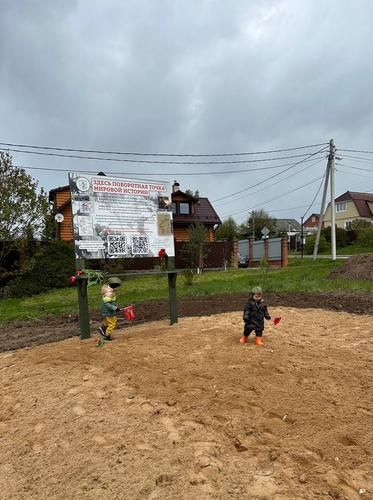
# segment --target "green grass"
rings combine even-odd
[[[360,254],[369,253],[373,252],[373,248],[371,247],[365,247],[360,244],[356,243],[353,244],[344,246],[345,247],[337,247],[336,251],[337,255],[355,255]],[[320,255],[329,255],[331,254],[331,250],[326,250],[328,251],[320,252]]]
[[[358,244],[354,244],[352,245],[348,245],[344,247],[338,248],[337,249],[337,255],[354,255],[367,253],[371,253],[373,250],[371,247],[369,248],[362,246]]]
[[[177,277],[177,293],[179,297],[191,295],[197,296],[248,291],[253,285],[262,285],[265,291],[330,291],[343,289],[350,290],[373,290],[373,284],[371,280],[353,280],[341,279],[331,280],[327,277],[333,269],[343,264],[344,260],[334,262],[328,259],[321,259],[314,262],[310,259],[297,259],[290,259],[290,265],[286,268],[273,268],[268,270],[263,284],[264,274],[261,269],[241,269],[226,271],[217,271],[207,272],[196,277],[192,286],[187,286],[182,276]],[[17,319],[38,318],[50,314],[74,313],[78,311],[77,302],[77,292],[75,288],[53,290],[39,295],[18,299],[2,299],[0,303],[0,323]],[[144,300],[164,298],[168,297],[167,279],[163,276],[145,276],[127,277],[118,294],[118,300],[121,305],[125,305]],[[98,286],[89,287],[89,308],[98,309],[100,304],[100,290]]]

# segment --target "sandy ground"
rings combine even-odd
[[[264,347],[255,347],[253,338],[243,347],[238,341],[242,326],[241,312],[183,319],[171,328],[166,320],[138,325],[118,332],[113,342],[97,348],[93,340],[81,341],[77,337],[59,342],[0,354],[1,405],[0,410],[0,499],[320,499],[327,498],[342,499],[373,498],[372,444],[373,440],[372,341],[373,317],[312,309],[270,308],[272,316],[281,315],[284,319],[276,328],[267,322]]]

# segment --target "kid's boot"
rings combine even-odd
[[[240,343],[242,344],[247,343],[248,339],[248,337],[243,335],[243,336],[240,337]]]
[[[103,325],[98,328],[100,334],[104,337],[106,336],[106,332],[107,326],[105,325]]]
[[[255,340],[255,344],[258,345],[264,345],[264,343],[262,339],[262,337],[258,337],[258,335]]]

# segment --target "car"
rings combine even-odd
[[[249,264],[249,258],[246,256],[240,256],[238,260],[238,267],[241,268],[248,268]]]

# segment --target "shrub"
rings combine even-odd
[[[363,219],[354,219],[352,222],[351,226],[352,230],[356,231],[357,233],[372,226],[371,222],[367,220]]]
[[[336,245],[338,248],[346,246],[347,244],[348,239],[346,230],[342,228],[336,227]],[[330,243],[331,241],[331,227],[328,227],[324,229],[323,228],[322,233],[325,237],[326,241]]]
[[[54,288],[63,288],[68,286],[69,278],[75,271],[75,262],[73,244],[57,240],[51,240],[50,242],[44,243],[39,246],[30,262],[26,271],[18,273],[17,277],[9,282],[4,293],[10,297],[19,297],[41,293]]]
[[[182,274],[184,281],[185,285],[188,286],[192,286],[193,284],[194,277],[194,273],[192,269],[190,268],[188,268],[184,270]]]
[[[372,252],[373,250],[373,227],[368,227],[364,229],[363,229],[358,232],[357,241],[364,247],[369,248],[367,247],[372,247]]]
[[[305,245],[304,250],[306,254],[311,254],[313,253],[316,236],[307,236],[306,244]],[[330,251],[330,246],[327,241],[324,235],[322,234],[321,233],[319,242],[318,253],[321,253],[329,251]]]

